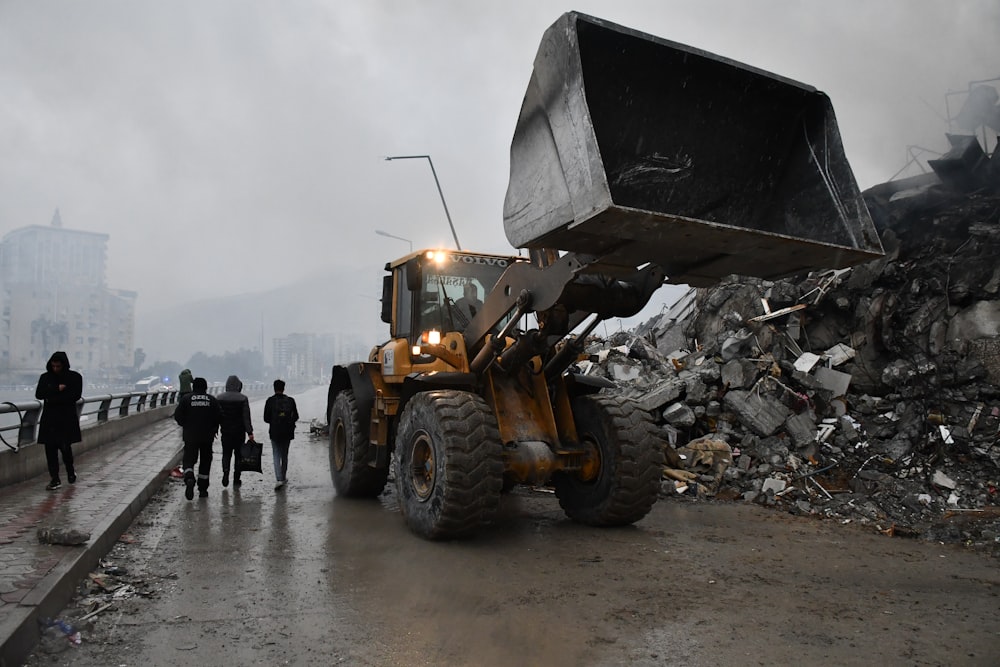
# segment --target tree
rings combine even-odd
[[[234,352],[228,351],[221,355],[208,355],[200,351],[192,356],[187,365],[196,377],[204,377],[211,382],[224,382],[229,375],[235,374],[245,381],[250,380],[263,379],[265,375],[263,355],[257,350],[240,349]]]

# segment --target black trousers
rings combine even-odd
[[[233,463],[233,481],[240,480],[240,447],[245,441],[245,435],[241,434],[237,435],[230,435],[222,434],[221,438],[222,450],[222,467],[224,472],[228,472],[231,468],[230,464],[231,458]]]
[[[73,454],[72,452],[71,443],[58,443],[46,442],[44,445],[49,472],[52,479],[59,479],[59,455],[61,453],[68,477],[75,474]]]
[[[195,478],[194,465],[198,463],[197,483],[199,490],[206,490],[209,486],[209,476],[213,458],[212,445],[212,440],[205,442],[184,442],[183,467],[185,479]]]

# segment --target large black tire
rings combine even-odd
[[[600,457],[599,472],[593,480],[583,481],[571,473],[560,473],[553,476],[553,482],[560,504],[567,516],[578,522],[595,526],[614,526],[631,524],[641,519],[650,511],[658,496],[663,465],[662,441],[650,416],[630,401],[614,396],[586,395],[575,398],[572,405],[576,427],[580,438],[596,447]]]
[[[437,390],[417,394],[408,402],[401,419],[396,442],[396,482],[400,509],[411,531],[427,539],[440,539],[462,536],[491,521],[498,508],[503,474],[502,448],[496,418],[484,400],[476,394],[455,390]]]
[[[389,469],[388,463],[378,468],[368,465],[369,458],[369,444],[362,431],[357,407],[353,392],[346,390],[338,394],[332,406],[329,423],[329,457],[331,478],[338,495],[350,497],[376,497],[382,492],[387,482]]]

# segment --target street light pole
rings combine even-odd
[[[387,237],[407,242],[410,248],[411,254],[413,250],[413,245],[411,240],[406,238],[400,237],[389,233],[382,230],[374,230],[376,234]]]
[[[452,234],[458,250],[462,250],[444,197],[443,192],[432,161],[430,155],[407,155],[403,156],[387,156],[384,160],[389,161],[403,159],[427,159],[432,172]]]

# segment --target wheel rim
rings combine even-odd
[[[338,420],[335,424],[332,434],[332,441],[331,445],[335,470],[342,471],[346,462],[346,456],[347,440],[345,431],[343,421]]]
[[[410,475],[411,485],[418,500],[425,501],[430,497],[434,488],[435,480],[434,452],[430,438],[424,433],[420,433],[413,439],[410,450]]]
[[[581,444],[587,449],[589,455],[585,463],[577,473],[578,480],[584,483],[592,483],[596,482],[602,471],[603,463],[600,444],[592,434],[588,433],[583,435]]]

